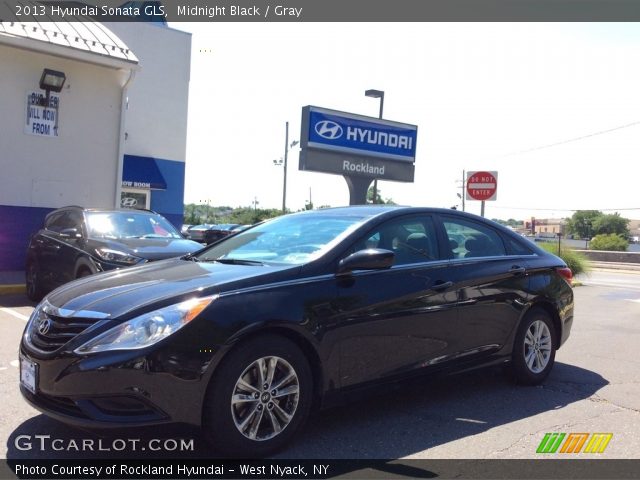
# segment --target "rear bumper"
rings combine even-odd
[[[568,338],[570,334],[573,322],[573,315],[571,315],[566,317],[561,321],[563,322],[562,327],[562,332],[560,340],[558,347],[559,348],[565,343]]]

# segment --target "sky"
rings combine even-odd
[[[363,94],[368,88],[385,91],[384,119],[418,125],[415,182],[411,183],[379,181],[381,196],[403,205],[443,207],[460,206],[462,170],[498,171],[498,200],[486,204],[487,218],[557,218],[569,216],[577,209],[618,209],[625,218],[640,218],[640,24],[620,23],[225,23],[170,23],[171,27],[192,33],[185,202],[248,207],[257,199],[259,208],[282,208],[283,168],[272,163],[285,154],[285,122],[289,121],[289,142],[300,139],[301,107],[311,105],[376,117],[380,102]],[[288,152],[287,208],[297,211],[311,198],[315,206],[349,204],[347,182],[340,176],[298,171],[298,146]],[[466,201],[466,211],[480,213],[480,201]]]

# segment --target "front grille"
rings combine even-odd
[[[67,318],[51,315],[43,314],[42,322],[34,322],[30,339],[33,346],[42,351],[47,352],[52,352],[62,347],[72,339],[95,323],[96,319],[76,318]],[[38,328],[46,322],[48,323],[48,329]]]
[[[108,318],[109,314],[85,310],[73,311],[55,307],[45,301],[36,308],[31,317],[26,338],[28,344],[35,350],[44,353],[51,353],[61,348],[71,340],[91,326],[104,319]]]

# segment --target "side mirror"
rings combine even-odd
[[[60,231],[59,234],[61,238],[72,239],[78,239],[82,237],[77,228],[65,228]]]
[[[384,249],[372,248],[358,251],[341,260],[338,266],[338,274],[344,274],[349,273],[355,270],[377,270],[388,269],[394,264],[395,256],[394,252]]]

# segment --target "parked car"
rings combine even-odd
[[[20,346],[21,392],[29,403],[47,415],[83,427],[154,425],[176,422],[201,426],[219,452],[252,457],[264,456],[285,445],[300,430],[312,408],[329,406],[361,389],[424,374],[507,363],[519,383],[533,385],[543,382],[553,367],[556,350],[568,339],[573,319],[572,274],[563,261],[503,227],[476,216],[453,210],[399,207],[365,206],[300,212],[264,222],[194,254],[79,280],[59,288],[38,305],[28,322]]]
[[[201,249],[201,244],[183,238],[181,234],[162,216],[154,212],[138,210],[97,210],[78,207],[65,207],[49,213],[46,217],[43,227],[30,238],[26,262],[26,284],[28,298],[38,300],[49,291],[74,279],[100,272],[183,255]]]
[[[185,234],[188,239],[202,243],[204,243],[204,238],[205,232],[212,228],[213,228],[217,225],[209,224],[200,224],[198,225],[190,226],[187,230]]]
[[[208,244],[216,242],[234,233],[233,229],[239,226],[239,224],[218,224],[205,231],[203,237],[204,243]]]
[[[237,225],[230,231],[234,234],[245,230],[253,226],[254,225]]]

